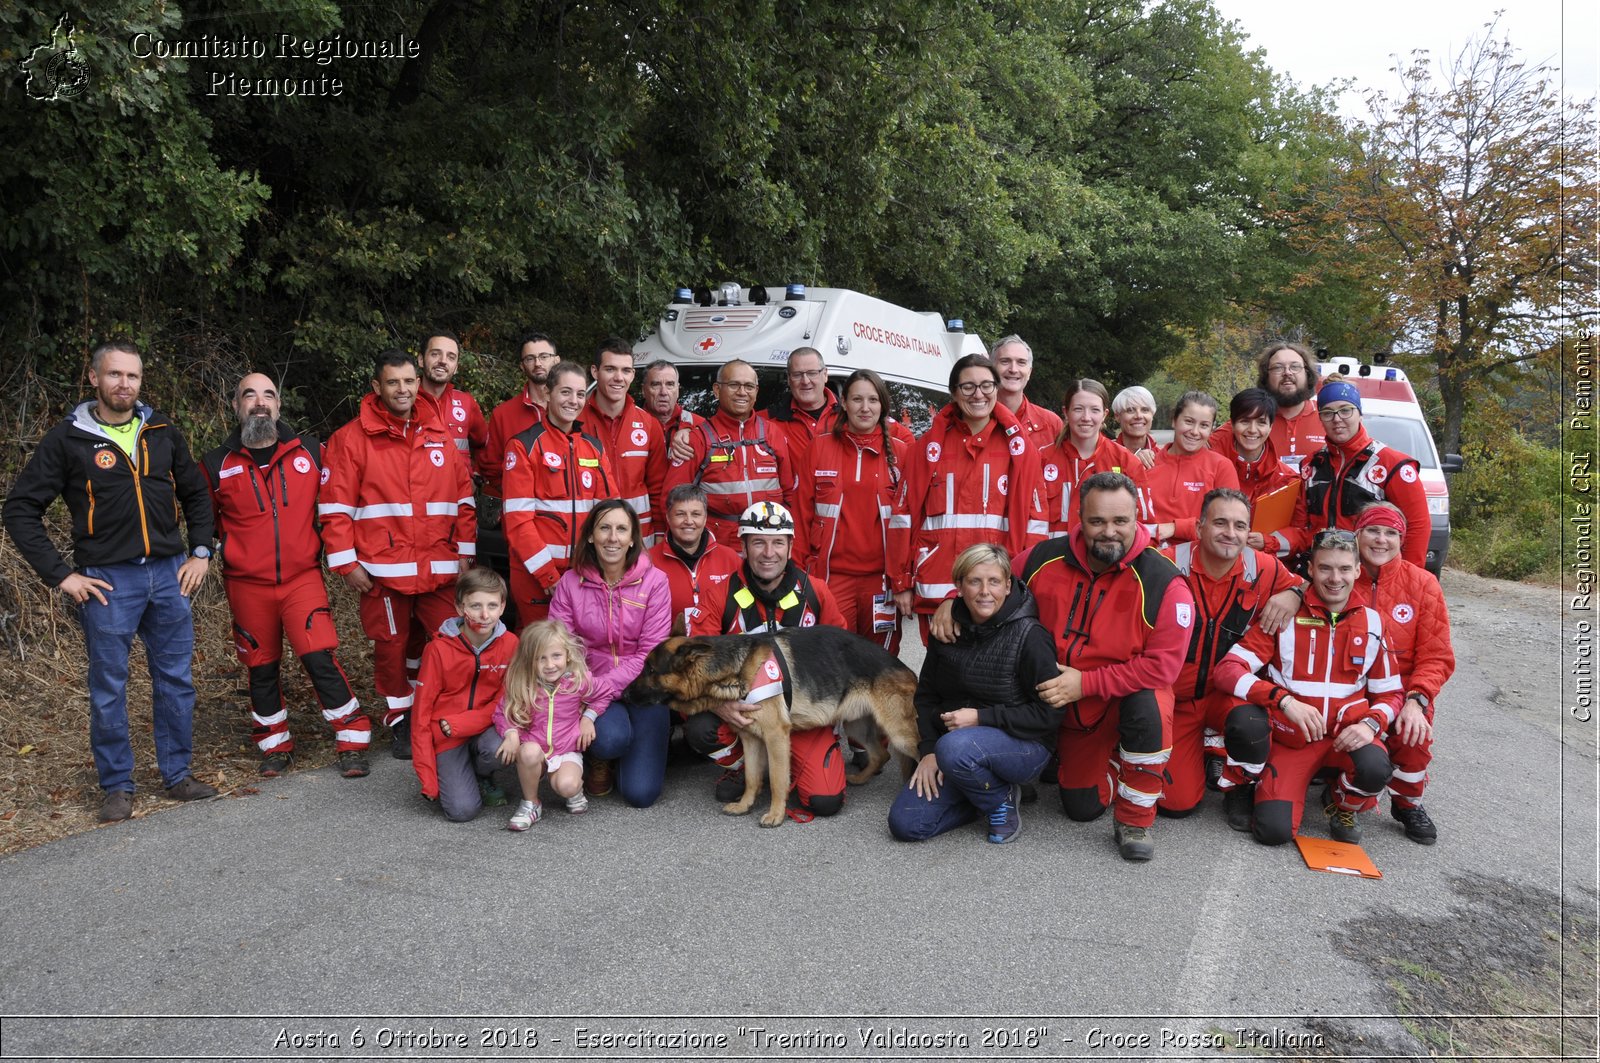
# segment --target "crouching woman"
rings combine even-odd
[[[922,841],[982,817],[988,825],[988,842],[1002,845],[1018,836],[1020,784],[1038,775],[1057,739],[1062,713],[1038,698],[1037,685],[1059,674],[1053,640],[1038,620],[1035,602],[1024,584],[1012,580],[1010,556],[995,544],[977,544],[960,553],[951,571],[959,596],[952,609],[959,633],[954,643],[930,642],[915,696],[920,736],[920,759],[907,787],[900,791],[889,812],[889,830],[900,841]]]

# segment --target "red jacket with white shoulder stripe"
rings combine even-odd
[[[548,418],[512,438],[506,446],[502,484],[504,495],[503,526],[513,565],[522,567],[548,594],[567,568],[583,524],[596,502],[617,496],[617,479],[600,441],[587,432],[582,421],[573,422],[570,432],[563,432]]]
[[[418,394],[410,421],[396,420],[372,393],[364,397],[357,416],[332,434],[326,446],[318,510],[329,567],[342,575],[361,565],[376,581],[401,594],[422,594],[455,581],[462,560],[476,555],[476,515],[469,474],[440,418],[436,403],[425,393]]]
[[[1300,732],[1276,706],[1286,693],[1320,711],[1329,738],[1345,727],[1369,719],[1378,725],[1377,735],[1386,734],[1403,704],[1403,683],[1394,658],[1385,645],[1385,622],[1377,611],[1365,604],[1365,594],[1357,587],[1343,611],[1334,613],[1321,601],[1314,586],[1308,586],[1303,603],[1290,623],[1274,636],[1252,627],[1219,663],[1213,674],[1213,688],[1269,710],[1274,740],[1288,737],[1293,745]]]
[[[825,580],[836,573],[857,576],[886,576],[892,591],[904,590],[908,586],[906,573],[911,521],[905,493],[906,446],[890,434],[892,465],[885,453],[881,429],[861,435],[847,429],[842,435],[829,431],[813,438],[799,476],[795,520],[804,528],[808,554],[801,566]]]
[[[665,532],[664,506],[665,498],[664,484],[667,467],[666,443],[660,422],[627,396],[617,418],[607,417],[591,394],[582,413],[582,423],[588,432],[600,440],[616,478],[612,488],[616,496],[630,503],[640,520],[642,538],[647,547],[653,545]]]

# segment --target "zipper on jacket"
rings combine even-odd
[[[139,514],[141,534],[144,545],[144,556],[148,557],[152,553],[144,499],[142,491],[142,477],[138,461],[131,456],[127,456],[133,474],[136,500]],[[147,463],[147,444],[143,437],[144,426],[138,429],[137,444],[140,451],[145,454]],[[116,452],[121,453],[121,447],[115,447]]]
[[[87,533],[92,538],[94,531],[94,519],[95,501],[93,493],[93,479],[86,479],[85,486],[88,500]]]

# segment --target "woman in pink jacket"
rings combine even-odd
[[[612,761],[616,760],[615,785],[625,802],[635,807],[647,807],[657,800],[663,786],[671,718],[666,705],[635,706],[618,701],[622,692],[641,672],[647,653],[669,636],[671,621],[671,594],[666,576],[644,556],[639,517],[626,501],[611,498],[595,505],[583,525],[571,567],[561,577],[552,593],[549,616],[565,623],[585,644],[588,668],[609,708],[595,720],[595,736],[587,751],[585,789],[590,797],[602,796],[612,790]]]

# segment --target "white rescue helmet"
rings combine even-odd
[[[795,532],[794,520],[789,510],[781,504],[768,501],[762,501],[750,505],[740,516],[738,533],[740,537],[747,535],[780,535],[793,537]]]

